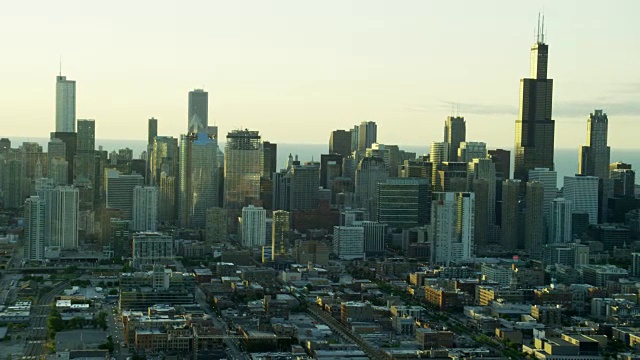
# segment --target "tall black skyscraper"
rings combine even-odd
[[[153,146],[154,142],[155,139],[158,134],[158,120],[152,117],[148,121],[148,144],[149,146]]]
[[[199,131],[206,131],[208,126],[208,93],[201,89],[196,89],[189,92],[188,105],[188,134],[195,133]]]
[[[543,168],[554,169],[554,144],[555,122],[552,118],[552,106],[553,80],[547,78],[548,46],[544,41],[544,17],[538,25],[537,41],[531,48],[530,78],[520,79],[520,98],[519,117],[516,121],[516,128],[514,153],[514,178],[526,182],[529,170],[536,168]]]
[[[466,141],[466,125],[464,117],[447,117],[445,122],[444,135],[444,142],[449,143],[449,161],[456,161],[458,157],[458,150],[460,146],[460,143]]]

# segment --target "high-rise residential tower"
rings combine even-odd
[[[42,189],[37,193],[45,201],[45,214],[44,227],[45,245],[50,246],[59,246],[64,250],[73,250],[78,248],[78,241],[79,195],[79,190],[71,186],[57,186],[59,187]]]
[[[466,123],[464,117],[460,117],[448,116],[445,122],[444,133],[444,142],[449,143],[449,152],[448,161],[456,161],[458,158],[458,150],[461,143],[466,141]]]
[[[518,248],[519,243],[518,239],[519,211],[519,196],[521,181],[516,179],[514,180],[504,180],[502,184],[502,198],[501,221],[501,237],[502,247],[507,250],[513,250]]]
[[[290,219],[289,212],[281,210],[278,210],[273,212],[272,234],[266,234],[271,236],[272,260],[275,260],[277,257],[286,256],[288,252],[289,242]]]
[[[158,211],[158,188],[154,186],[136,186],[133,191],[133,210],[131,228],[135,231],[157,231]]]
[[[196,89],[189,92],[188,103],[188,134],[196,133],[200,131],[206,132],[208,127],[208,93],[201,89]]]
[[[242,208],[241,226],[241,235],[242,237],[241,242],[243,246],[248,247],[260,246],[265,245],[266,239],[266,210],[261,207],[255,207],[252,205]]]
[[[529,181],[526,185],[526,192],[525,203],[526,201],[524,228],[525,232],[524,247],[531,257],[535,259],[542,259],[543,250],[543,246],[545,242],[544,215],[544,198],[545,185],[537,181]]]
[[[544,41],[544,19],[541,26],[539,24],[536,42],[531,48],[530,78],[520,79],[520,97],[519,116],[516,122],[514,154],[514,178],[524,181],[528,181],[528,171],[535,168],[547,168],[554,171],[554,145],[555,123],[552,117],[553,80],[547,77],[548,52],[548,46]]]
[[[45,201],[37,196],[31,196],[26,201],[24,205],[25,237],[25,246],[24,255],[27,260],[43,260],[45,247],[44,238]]]
[[[472,258],[475,254],[475,243],[474,236],[475,232],[474,228],[475,224],[475,194],[467,192],[438,192],[433,194],[432,198],[431,221],[428,230],[429,241],[431,242],[431,263],[438,264],[448,265],[452,262]]]
[[[610,148],[607,144],[608,128],[608,121],[607,114],[600,110],[595,110],[594,113],[591,113],[587,121],[587,145],[581,147],[579,155],[579,174],[598,177],[603,179],[608,178],[609,172],[610,152]]]
[[[56,76],[56,132],[71,133],[76,131],[75,125],[76,119],[76,82],[72,80],[67,80],[66,76]]]
[[[450,149],[450,144],[447,142],[433,142],[430,146],[429,161],[432,165],[431,184],[434,189],[438,182],[437,177],[438,166],[445,161],[449,161]]]

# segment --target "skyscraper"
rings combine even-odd
[[[148,145],[153,146],[155,139],[158,134],[158,120],[152,117],[152,118],[148,119]]]
[[[277,257],[286,256],[288,252],[289,241],[290,219],[289,212],[280,210],[278,210],[273,212],[273,217],[272,232],[271,237],[272,257],[274,261]]]
[[[95,138],[95,121],[90,119],[80,119],[77,123],[77,153],[74,160],[76,168],[74,170],[75,179],[80,183],[84,182],[90,184],[97,192],[97,187],[95,182],[96,174]]]
[[[75,159],[77,152],[77,133],[73,132],[54,132],[50,134],[50,140],[58,139],[65,143],[64,151],[65,150],[64,160],[66,160],[68,165],[68,173],[67,177],[68,183],[66,184],[71,184],[75,178],[74,174],[75,170]],[[74,129],[75,127],[75,118],[74,120]]]
[[[364,152],[366,149],[371,147],[371,145],[377,142],[377,127],[376,123],[371,121],[367,122],[368,121],[363,121],[358,127],[358,151]]]
[[[91,119],[79,119],[77,129],[77,152],[91,151],[95,151],[95,120]]]
[[[137,174],[133,175],[122,175],[118,170],[109,169],[105,175],[106,181],[105,185],[106,199],[106,208],[117,209],[123,211],[123,220],[132,220],[133,196],[133,190],[136,186],[140,186],[144,185],[144,180],[142,176]]]
[[[2,168],[2,188],[4,208],[12,209],[16,209],[24,204],[23,189],[26,186],[24,174],[24,162],[19,159],[11,159],[9,160],[4,160]]]
[[[67,80],[66,76],[58,75],[56,79],[56,132],[68,133],[72,133],[76,131],[75,125],[76,119],[76,82],[72,80]]]
[[[371,221],[358,221],[354,222],[353,226],[358,226],[364,228],[363,245],[364,253],[368,256],[381,256],[385,254],[385,239],[387,224]]]
[[[544,41],[544,19],[541,27],[539,23],[536,43],[531,48],[530,78],[520,79],[520,99],[519,116],[516,122],[515,142],[514,151],[514,178],[526,182],[528,178],[528,171],[535,168],[547,168],[554,171],[554,144],[555,122],[552,118],[552,108],[553,80],[547,78],[548,46]]]
[[[326,189],[331,189],[333,184],[333,179],[342,176],[343,155],[335,153],[330,154],[322,154],[320,164],[320,186]]]
[[[587,121],[587,145],[581,147],[579,155],[579,168],[578,173],[584,175],[595,176],[601,178],[608,178],[609,173],[608,168],[610,160],[610,148],[607,144],[608,126],[608,121],[607,114],[600,110],[595,110],[594,113],[591,113]]]
[[[468,164],[467,173],[467,188],[476,194],[475,204],[476,212],[476,241],[478,248],[496,240],[498,230],[496,226],[496,203],[497,191],[496,187],[497,181],[495,165],[491,159],[487,158],[475,158]],[[485,218],[478,218],[481,216]]]
[[[362,259],[365,256],[364,251],[364,228],[359,226],[334,226],[333,237],[333,252],[339,259],[344,260]]]
[[[467,163],[463,162],[456,162],[446,161],[437,165],[436,182],[434,185],[434,191],[445,192],[463,192],[467,190]]]
[[[487,152],[486,143],[482,142],[461,142],[458,149],[457,154],[457,158],[459,162],[470,162],[474,159],[482,159],[487,158]]]
[[[351,153],[351,143],[352,131],[342,130],[335,130],[331,132],[329,143],[329,154],[338,154],[344,157],[348,157]]]
[[[431,196],[431,188],[428,179],[418,178],[391,178],[377,185],[377,214],[376,219],[378,222],[387,224],[393,228],[402,228],[404,229],[426,225],[430,220]]]
[[[502,184],[501,235],[502,247],[507,250],[513,250],[518,248],[518,238],[519,208],[518,204],[521,181],[516,179],[517,180],[504,180]]]
[[[206,236],[206,241],[209,243],[221,243],[227,241],[227,224],[226,226],[227,216],[226,211],[222,208],[218,207],[214,207],[207,210]]]
[[[557,198],[552,201],[550,210],[549,231],[549,243],[552,244],[572,242],[572,206],[571,201],[564,198]]]
[[[255,207],[252,205],[242,208],[241,227],[241,234],[242,238],[241,242],[243,246],[248,247],[260,246],[265,245],[266,237],[266,211],[261,207]]]
[[[609,165],[610,172],[609,173],[610,179],[614,180],[614,196],[634,196],[635,192],[635,172],[632,168],[631,164],[628,164],[620,162],[616,162]]]
[[[216,138],[211,138],[206,132],[202,131],[197,133],[181,136],[180,157],[179,165],[180,171],[180,176],[178,198],[178,216],[181,226],[195,228],[206,228],[206,213],[209,208],[218,206],[218,147]]]
[[[494,162],[496,171],[496,176],[498,180],[505,180],[511,177],[511,153],[509,150],[499,149],[492,150],[488,150],[488,157]]]
[[[37,196],[30,196],[25,202],[24,207],[25,229],[25,258],[29,260],[44,260],[44,255],[45,244],[44,241],[44,231],[45,201]]]
[[[564,178],[563,197],[568,200],[571,201],[573,213],[586,213],[589,217],[589,224],[596,224],[598,217],[598,193],[599,181],[597,177],[591,176],[576,175],[572,177],[566,176]]]
[[[131,226],[134,231],[157,231],[158,211],[158,188],[154,186],[135,186],[133,192],[133,209],[132,222]]]
[[[544,197],[545,185],[537,181],[529,181],[526,185],[526,194],[525,203],[526,201],[524,228],[525,232],[524,247],[531,257],[535,259],[542,259],[543,250],[543,246],[545,242],[544,215],[543,217],[544,207],[543,205],[545,196]]]
[[[196,89],[189,92],[188,103],[188,127],[187,134],[197,133],[201,131],[206,133],[208,126],[208,93],[201,89]]]
[[[452,262],[472,258],[475,254],[474,228],[475,224],[474,218],[475,208],[475,194],[466,192],[438,192],[433,194],[432,198],[431,221],[428,230],[428,237],[431,244],[431,263],[438,264],[448,265]]]
[[[355,193],[357,200],[361,207],[367,210],[368,218],[374,218],[376,213],[376,196],[378,184],[386,181],[389,176],[388,170],[382,159],[375,157],[365,157],[360,162],[356,171],[355,182]]]
[[[64,250],[73,250],[78,248],[78,228],[79,206],[79,190],[71,186],[59,186],[54,188],[47,188],[41,189],[38,193],[45,203],[44,237],[46,246],[59,246]]]
[[[262,177],[266,179],[272,179],[273,173],[277,171],[277,144],[266,141],[263,143],[261,156],[262,172]]]
[[[318,164],[312,163],[308,163],[303,165],[293,165],[289,171],[291,179],[290,184],[290,202],[291,200],[290,210],[312,210],[317,208],[318,202],[318,195],[320,172]]]
[[[447,142],[433,142],[430,146],[429,161],[432,165],[431,184],[434,189],[435,189],[438,182],[437,174],[438,170],[438,166],[445,161],[449,161],[450,149],[450,144]]]
[[[234,130],[228,133],[225,146],[224,161],[224,206],[229,212],[229,216],[237,216],[237,211],[241,209],[245,206],[255,202],[260,198],[260,178],[262,174],[260,159],[262,151],[262,147],[261,138],[258,131],[252,131],[246,130]]]
[[[546,168],[536,168],[528,171],[528,179],[531,181],[535,181],[539,182],[543,185],[544,189],[543,212],[545,223],[548,219],[550,214],[551,201],[557,197],[557,171],[552,171]]]
[[[466,123],[463,117],[458,117],[448,116],[445,122],[444,133],[444,142],[449,143],[449,150],[448,161],[458,161],[458,151],[461,142],[466,142]]]

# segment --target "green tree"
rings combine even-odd
[[[107,349],[111,354],[114,350],[114,344],[111,336],[108,336],[107,338],[107,342],[104,343],[98,346],[99,349]]]
[[[107,325],[107,320],[106,322],[107,314],[107,313],[103,311],[99,312],[96,322],[97,326],[98,326],[104,330],[106,330],[108,326]]]
[[[47,319],[47,324],[48,330],[50,337],[54,337],[56,333],[64,329],[64,323],[59,312],[57,310],[53,310]]]
[[[115,347],[113,343],[113,338],[112,340],[111,335],[110,335],[108,336],[107,337],[107,341],[99,345],[98,344],[98,349],[105,350],[109,350],[110,353],[112,353]]]

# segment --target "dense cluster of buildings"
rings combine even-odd
[[[36,142],[25,142],[15,149],[7,138],[0,139],[0,197],[3,209],[14,214],[7,231],[24,237],[24,267],[77,264],[89,267],[125,265],[113,287],[124,332],[123,347],[135,354],[181,357],[214,353],[224,347],[254,354],[254,358],[397,359],[515,356],[509,349],[541,359],[598,359],[616,343],[636,349],[640,343],[640,201],[636,194],[635,173],[630,164],[612,161],[608,144],[608,116],[603,110],[596,110],[587,117],[587,142],[579,151],[578,175],[564,177],[560,188],[554,162],[555,121],[552,116],[553,82],[547,75],[548,48],[541,30],[531,50],[530,76],[520,80],[520,103],[513,151],[489,148],[486,143],[468,139],[465,118],[452,115],[445,120],[443,141],[433,142],[424,156],[378,141],[377,123],[366,120],[348,130],[331,131],[328,152],[313,161],[301,161],[291,153],[283,169],[278,166],[277,144],[263,140],[258,130],[240,129],[229,131],[222,147],[217,126],[208,123],[208,93],[198,88],[188,93],[188,119],[186,132],[177,137],[160,135],[158,119],[149,118],[147,148],[137,159],[129,148],[109,152],[95,145],[95,121],[75,118],[75,82],[59,75],[56,79],[56,126],[45,149]],[[95,318],[93,304],[70,296],[55,299],[64,321]],[[23,302],[0,308],[0,322],[29,322],[31,303]]]

